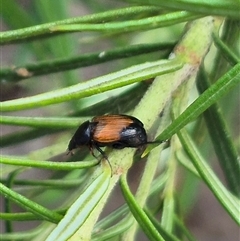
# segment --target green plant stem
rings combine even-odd
[[[45,220],[41,217],[37,216],[32,213],[28,212],[22,212],[20,213],[0,213],[0,216],[1,220],[19,221],[39,220]]]
[[[157,138],[157,140],[166,140],[168,139],[186,125],[195,119],[208,108],[218,100],[240,82],[240,63],[238,63],[223,76],[215,83],[210,87],[190,105],[179,117],[160,134]]]
[[[70,238],[77,237],[82,240],[80,236],[85,234],[81,234],[81,228],[82,226],[93,210],[101,200],[105,193],[109,185],[111,173],[111,169],[108,162],[106,161],[102,162],[103,172],[92,181],[90,185],[86,187],[86,188],[70,207],[63,218],[56,227],[52,231],[47,238],[46,241],[50,241],[54,240],[63,241],[67,240]],[[85,235],[91,235],[89,233]]]
[[[17,232],[6,234],[1,234],[1,240],[4,241],[9,241],[7,240],[11,241],[13,240],[15,241],[20,240],[18,241],[27,240],[32,240],[42,232],[42,229],[38,227],[38,228],[28,231],[24,232],[25,231],[21,232]]]
[[[68,162],[61,163],[59,162],[41,161],[31,160],[23,158],[2,155],[0,161],[0,163],[11,165],[24,166],[31,167],[48,169],[57,170],[71,170],[84,168],[94,166],[100,161],[96,160],[90,161]]]
[[[104,238],[109,238],[121,233],[125,230],[130,228],[129,227],[133,225],[134,219],[130,218],[129,217],[129,209],[126,203],[119,208],[103,219],[97,223],[94,230],[97,233],[91,237],[96,239],[98,239],[97,238],[105,240]],[[159,176],[153,181],[150,189],[149,194],[152,195],[160,189],[163,189],[164,184],[165,184],[167,179],[167,175],[164,174]],[[114,223],[122,217],[122,216],[126,217],[123,219],[115,225],[109,228],[106,228],[112,223]],[[99,231],[99,230],[104,230],[100,232]],[[99,232],[101,234],[98,236]]]
[[[107,91],[125,86],[142,81],[146,79],[154,77],[158,75],[163,74],[174,71],[182,66],[180,62],[176,58],[175,60],[163,61],[161,60],[150,63],[146,63],[138,65],[107,75],[93,79],[90,81],[88,81],[68,87],[46,93],[20,99],[1,102],[1,111],[10,111],[26,109],[49,105],[56,103],[59,103],[90,96]]]
[[[37,129],[38,128],[34,128],[34,129],[23,131],[16,132],[2,136],[1,138],[0,145],[1,148],[4,147],[12,145],[12,146],[14,145],[23,143],[24,141],[33,140],[39,137],[41,137],[47,135],[48,135],[62,131],[63,129],[55,129],[49,128],[51,129],[45,128],[46,129],[41,128]]]
[[[184,234],[187,238],[189,241],[198,241],[193,236],[188,229],[184,224],[179,218],[176,214],[174,217],[174,221]]]
[[[59,129],[61,130],[67,128],[73,128],[90,118],[70,117],[51,117],[47,118],[43,117],[31,117],[11,116],[1,116],[0,118],[0,122],[1,124],[10,125],[14,125],[32,127],[40,128]]]
[[[211,74],[210,72],[211,79],[215,81],[228,71],[229,66],[226,62],[226,61],[230,61],[231,66],[237,60],[235,54],[239,44],[239,36],[238,32],[239,30],[238,25],[238,21],[230,19],[226,19],[224,22],[221,33],[217,32],[214,33],[213,39],[217,48],[217,52],[215,58],[214,56],[213,66],[211,69]],[[218,43],[218,38],[220,41],[220,43]],[[216,35],[217,39],[214,39]],[[226,45],[230,47],[226,48]],[[230,48],[231,50],[228,49]],[[231,53],[234,52],[233,54]]]
[[[216,102],[215,104],[208,108],[204,113],[205,122],[208,128],[216,154],[223,171],[229,188],[235,195],[240,196],[240,188],[239,184],[240,170],[239,156],[233,142],[221,111],[219,106]],[[210,83],[204,70],[205,69],[201,69],[198,76],[198,89],[201,94],[210,87]]]
[[[201,15],[193,14],[189,12],[185,11],[180,11],[178,12],[174,12],[165,14],[158,16],[150,17],[143,19],[126,21],[119,22],[121,23],[116,22],[99,24],[80,24],[56,25],[53,27],[51,27],[51,31],[55,32],[64,31],[70,32],[75,31],[96,31],[105,32],[112,31],[116,32],[120,31],[121,33],[124,32],[143,30],[148,29],[146,30],[162,27],[180,23],[196,19],[204,16]]]
[[[144,81],[137,84],[133,86],[126,91],[116,94],[118,95],[109,96],[105,99],[94,104],[81,109],[80,110],[68,115],[69,116],[91,116],[102,115],[102,113],[106,113],[106,106],[108,107],[108,111],[111,111],[111,113],[119,114],[120,113],[129,113],[136,105],[140,100],[150,85],[151,81],[151,78],[150,81]],[[119,109],[119,106],[121,106],[121,109]],[[124,105],[121,104],[124,103]],[[134,99],[133,97],[134,94]]]
[[[61,180],[63,179],[45,180],[32,180],[18,179],[14,180],[14,184],[16,185],[29,186],[46,186],[56,188],[69,188],[73,187],[78,186],[83,182],[83,179],[81,178],[82,179]],[[8,180],[2,179],[0,179],[0,182],[4,184]]]
[[[160,234],[151,222],[145,213],[136,201],[134,197],[131,192],[127,183],[126,175],[124,173],[121,177],[120,182],[121,188],[125,199],[128,204],[129,208],[140,226],[141,226],[142,229],[151,241],[164,241],[163,237]]]
[[[168,160],[166,174],[168,177],[164,190],[163,195],[164,195],[163,208],[161,222],[162,227],[167,231],[167,232],[172,233],[174,229],[174,223],[173,218],[175,211],[175,200],[174,196],[175,184],[175,180],[177,164],[174,152],[177,148],[175,142],[174,137],[171,141],[172,148],[171,151],[170,156]]]
[[[214,43],[216,46],[224,56],[228,62],[230,62],[231,65],[234,65],[240,62],[240,58],[232,51],[231,50],[219,37],[219,36],[216,35],[216,33],[213,33],[213,37]]]
[[[212,17],[206,17],[201,19],[194,21],[188,24],[187,28],[188,30],[182,38],[178,45],[174,48],[174,53],[184,64],[183,68],[171,75],[166,75],[161,77],[161,81],[164,81],[169,84],[171,82],[171,89],[168,97],[165,98],[167,101],[175,95],[176,88],[180,86],[184,81],[190,81],[194,80],[198,70],[200,64],[207,53],[212,41],[211,35],[214,30],[218,28],[221,23],[222,22]],[[199,116],[194,112],[199,111],[199,115],[201,113],[202,103],[197,102],[195,106],[191,107],[193,104],[182,114],[182,118],[179,117],[162,132],[156,139],[156,141],[163,141],[167,140],[179,129],[194,119],[196,114],[196,117]],[[144,156],[151,150],[159,144],[152,144],[147,147],[142,156]],[[196,44],[196,40],[202,32],[205,32],[204,37],[201,41]],[[167,85],[160,88],[162,89],[159,95],[163,92],[167,93]],[[201,102],[208,100],[209,96],[212,95],[212,91],[208,96],[201,100]],[[153,110],[152,104],[148,103],[145,107],[151,106],[151,110]],[[236,71],[234,73],[236,76]],[[144,101],[148,102],[148,100]]]
[[[14,184],[14,180],[18,174],[22,172],[23,170],[23,168],[20,168],[16,170],[11,173],[10,174],[8,178],[6,183],[8,188],[12,188],[13,184]],[[5,202],[5,212],[8,213],[12,213],[12,211],[10,199],[6,199]],[[6,223],[6,231],[9,233],[13,232],[13,226],[11,221],[9,220],[8,220],[4,223]]]
[[[221,0],[202,1],[190,0],[182,0],[178,1],[172,0],[164,1],[166,0],[148,0],[148,4],[150,4],[154,6],[157,6],[167,8],[174,10],[174,9],[187,11],[194,12],[200,14],[215,16],[227,16],[231,18],[234,18],[239,19],[239,2],[234,0],[229,1]],[[146,3],[145,1],[141,0],[137,0],[138,3]],[[133,1],[136,2],[136,0]]]
[[[6,23],[8,27],[15,30],[20,28],[32,26],[36,24],[36,16],[32,16],[30,12],[20,3],[17,1],[13,0],[9,0],[2,4],[0,9],[2,20]],[[38,59],[42,59],[46,58],[47,55],[48,57],[49,51],[47,47],[46,49],[46,45],[45,43],[44,45],[42,41],[37,41],[29,43],[27,49]],[[21,63],[21,58],[19,55],[16,60],[19,64],[19,60]],[[2,33],[4,32],[0,32],[0,37]],[[23,47],[23,45],[21,49],[25,48]]]
[[[105,229],[113,223],[118,222],[116,221],[120,219],[120,217],[127,216],[125,215],[129,213],[129,209],[127,205],[125,204],[124,204],[112,212],[106,217],[97,222],[94,228],[94,232],[97,234],[99,230],[103,230]]]
[[[175,241],[180,241],[180,239],[179,239],[170,232],[166,231],[160,224],[158,220],[151,214],[149,210],[145,209],[144,210],[145,212],[148,217],[154,225],[159,232],[160,232],[164,239],[164,240]]]
[[[104,230],[99,233],[99,232],[92,236],[91,239],[93,241],[103,241],[108,239],[113,238],[119,235],[120,235],[130,227],[134,221],[127,216],[124,218],[119,222],[115,225],[113,225],[105,230]]]
[[[141,6],[136,6],[114,10],[109,11],[101,13],[75,18],[65,19],[67,20],[62,20],[36,26],[10,31],[0,33],[0,44],[5,44],[10,43],[14,41],[19,41],[30,38],[35,38],[38,36],[46,36],[46,34],[53,35],[50,30],[51,27],[58,25],[66,24],[85,23],[99,23],[122,17],[131,17],[138,14],[150,14],[159,11],[159,9],[155,7]],[[4,13],[7,10],[2,9]],[[3,4],[2,7],[8,6]]]
[[[0,183],[0,193],[4,195],[6,197],[10,199],[14,202],[18,204],[27,210],[30,211],[36,215],[41,217],[51,222],[58,223],[62,217],[63,216],[59,214],[48,209],[47,209],[40,205],[15,192]]]
[[[23,65],[12,68],[1,68],[0,73],[0,78],[5,81],[14,83],[23,79],[48,74],[64,71],[76,69],[82,67],[91,66],[102,63],[117,59],[128,58],[134,56],[168,49],[173,48],[174,44],[172,43],[158,43],[154,44],[141,44],[118,48],[111,50],[104,50],[100,52],[88,54],[84,54],[80,56],[74,56],[66,58],[58,59],[50,61],[49,60],[36,63]],[[24,75],[22,71],[22,70],[24,70]]]
[[[240,225],[239,214],[238,216],[239,210],[238,212],[239,206],[239,200],[238,200],[226,189],[215,175],[212,170],[204,160],[194,144],[190,137],[187,133],[185,129],[182,129],[179,133],[178,131],[178,136],[185,150],[189,156],[193,164],[204,181],[208,186],[219,202],[237,224]]]
[[[27,212],[23,212],[19,213],[0,213],[0,216],[1,220],[5,220],[18,221],[25,221],[32,220],[30,221],[37,220],[46,220],[42,218],[42,217],[34,215],[33,213]],[[66,213],[66,209],[59,209],[57,210],[53,211],[62,215],[64,215]]]

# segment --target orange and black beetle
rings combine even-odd
[[[68,147],[69,152],[78,147],[84,146],[88,146],[94,157],[93,149],[95,148],[105,157],[106,157],[104,153],[100,147],[109,146],[116,149],[122,149],[126,147],[131,147],[136,148],[148,143],[153,143],[147,141],[147,136],[142,122],[136,118],[131,116],[125,115],[105,115],[94,117],[91,121],[87,121],[82,124],[77,130],[70,141]]]

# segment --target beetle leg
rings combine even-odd
[[[105,153],[101,148],[96,145],[95,147],[102,155],[105,159],[108,159],[107,155]]]
[[[91,152],[92,156],[96,158],[97,159],[98,159],[96,155],[94,153],[94,148],[91,144],[91,146],[89,146],[90,154]]]
[[[90,152],[92,155],[93,156],[97,159],[98,159],[96,155],[94,153],[94,149],[97,149],[104,158],[107,159],[107,157],[103,150],[98,146],[93,143],[93,144],[89,146]]]
[[[66,149],[68,150],[67,151],[66,155],[69,155],[69,153],[72,157],[74,154],[73,150]]]
[[[107,160],[108,163],[111,169],[111,177],[113,172],[112,167],[107,155],[105,153],[99,146],[95,145],[95,148],[101,153],[103,158],[106,160]]]

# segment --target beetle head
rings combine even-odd
[[[82,126],[81,124],[73,136],[69,143],[68,147],[68,151],[70,152],[74,149],[81,146],[88,145],[90,143],[91,139],[91,126],[89,121],[87,121],[82,124]]]

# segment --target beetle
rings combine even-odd
[[[72,153],[72,150],[78,147],[87,146],[90,150],[93,156],[96,157],[93,152],[94,149],[97,149],[103,156],[103,157],[107,158],[101,147],[109,146],[115,149],[122,149],[126,147],[138,148],[139,147],[149,143],[155,143],[153,142],[147,142],[147,135],[142,122],[138,119],[132,116],[118,114],[120,115],[108,115],[98,116],[94,117],[91,121],[87,121],[81,124],[71,139],[68,146],[68,153]]]

